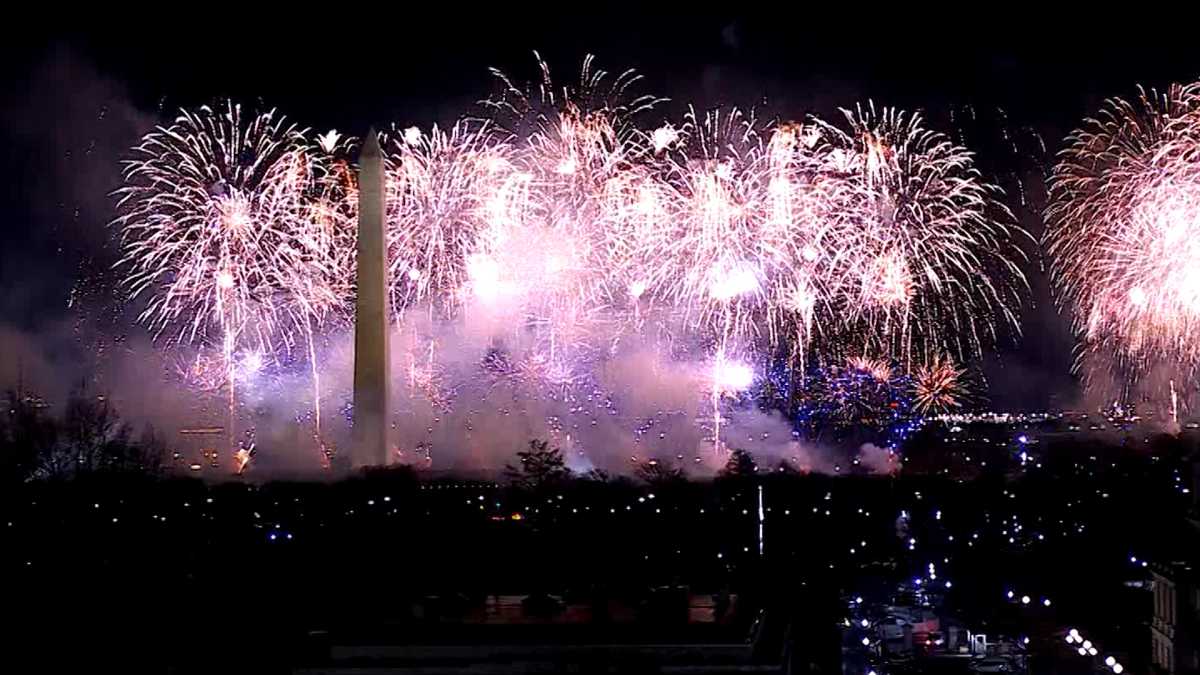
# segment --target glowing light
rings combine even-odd
[[[678,131],[668,123],[654,130],[652,134],[652,141],[655,152],[661,152],[678,141],[679,137]]]
[[[758,290],[759,286],[756,276],[749,268],[740,265],[733,268],[717,274],[709,289],[710,296],[715,300],[726,301],[738,296],[752,293]]]
[[[334,129],[330,129],[329,131],[317,137],[319,147],[325,152],[328,153],[332,152],[336,149],[338,142],[341,137],[340,133]]]
[[[725,391],[740,391],[749,388],[754,380],[754,371],[750,366],[742,363],[727,361],[722,359],[714,363],[713,370],[713,380],[716,386]]]

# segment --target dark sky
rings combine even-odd
[[[136,19],[101,14],[27,25],[62,25],[62,34],[39,34],[11,24],[4,40],[0,103],[0,325],[35,331],[64,319],[67,295],[82,266],[107,264],[105,223],[113,216],[107,192],[115,187],[121,154],[151,124],[169,119],[173,110],[228,97],[278,108],[302,125],[360,133],[370,124],[445,122],[490,91],[489,65],[524,78],[534,76],[531,51],[538,48],[561,80],[572,76],[586,52],[596,53],[598,66],[617,71],[633,66],[645,75],[645,90],[672,98],[667,115],[686,103],[755,106],[785,118],[832,111],[864,100],[922,110],[940,131],[963,132],[986,170],[1019,178],[1036,201],[1043,157],[1025,156],[1034,143],[1023,143],[1016,156],[997,142],[1002,128],[1038,134],[1052,153],[1067,131],[1109,96],[1135,94],[1135,85],[1159,86],[1200,76],[1200,52],[1185,18],[1133,11],[1103,15],[1081,9],[1054,14],[1009,5],[961,6],[952,13],[885,15],[856,2],[823,10],[724,17],[692,4],[672,14],[614,10],[573,15],[531,8],[490,15],[456,4],[434,14],[405,13],[341,16],[334,5],[311,13],[289,8],[288,18],[192,4],[176,20],[147,13]],[[1051,309],[1036,260],[1029,267],[1034,296],[1021,343],[1005,349],[1003,368],[988,367],[997,403],[1009,403],[1031,390],[1059,391],[1067,380],[1071,343],[1062,319]],[[968,105],[981,113],[978,134],[957,128]],[[1017,210],[1027,228],[1039,229],[1034,209]]]

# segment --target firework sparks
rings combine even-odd
[[[240,448],[235,452],[233,457],[235,466],[235,473],[240,475],[244,473],[246,469],[253,459],[256,453],[254,445],[248,448]]]
[[[998,328],[1018,329],[1015,310],[1027,285],[1017,263],[1024,257],[1020,245],[1028,237],[999,199],[999,189],[983,180],[969,151],[924,126],[921,116],[887,108],[878,112],[871,106],[845,112],[846,129],[823,125],[828,160],[845,172],[853,185],[850,215],[859,227],[843,231],[843,274],[838,275],[840,304],[851,317],[852,332],[880,352],[892,355],[907,364],[920,364],[919,355],[948,349],[961,358],[976,356],[997,337]]]
[[[958,408],[963,404],[967,391],[963,383],[964,371],[944,355],[936,355],[916,369],[913,378],[913,394],[914,406],[918,412],[926,415],[946,413]]]
[[[595,372],[627,342],[678,356],[701,371],[703,395],[710,397],[718,448],[725,404],[772,378],[770,366],[778,358],[804,374],[808,363],[844,363],[849,355],[864,355],[829,379],[830,397],[864,401],[851,414],[865,420],[867,402],[894,410],[914,400],[921,411],[956,407],[963,399],[957,363],[979,354],[1003,327],[1012,327],[1024,282],[1018,270],[1020,231],[965,149],[926,128],[919,117],[891,110],[847,112],[842,128],[811,117],[802,123],[766,123],[738,110],[689,111],[679,125],[644,119],[660,99],[633,93],[639,78],[632,70],[611,78],[587,58],[576,83],[558,86],[540,60],[541,78],[525,86],[498,72],[499,91],[482,104],[487,119],[465,119],[444,129],[395,126],[385,136],[389,289],[394,318],[415,332],[407,384],[445,413],[460,390],[448,388],[441,339],[450,325],[488,326],[489,354],[464,361],[489,374],[482,389],[509,382],[516,398],[546,392],[558,402],[610,401],[595,385]],[[233,390],[273,378],[300,352],[310,365],[316,435],[321,441],[321,361],[331,335],[346,328],[354,291],[357,185],[351,161],[355,141],[334,131],[312,136],[273,113],[246,117],[231,103],[220,111],[204,108],[148,135],[134,151],[118,196],[127,288],[147,304],[141,320],[170,345],[197,351],[180,369],[186,377],[227,385],[233,412]],[[1125,288],[1131,304],[1149,306],[1159,301],[1148,285]]]
[[[302,131],[273,113],[244,117],[239,106],[228,104],[222,112],[205,107],[195,113],[183,112],[173,125],[156,129],[145,137],[125,166],[125,186],[117,191],[126,281],[131,296],[150,295],[142,319],[158,334],[177,326],[170,339],[200,343],[211,338],[237,345],[245,341],[270,353],[278,316],[278,297],[286,291],[287,277],[280,274],[294,263],[298,253],[293,244],[303,210],[302,197],[310,175]]]
[[[142,140],[125,166],[125,185],[117,191],[125,283],[132,297],[147,296],[146,308],[139,318],[169,343],[219,344],[226,374],[232,438],[236,379],[262,371],[264,359],[290,347],[298,331],[310,335],[314,315],[318,317],[336,300],[323,283],[324,251],[315,240],[304,197],[314,177],[310,149],[304,131],[273,112],[244,116],[240,107],[230,102],[218,111],[207,107],[181,114],[172,125],[154,130]]]
[[[1142,91],[1137,101],[1110,99],[1097,116],[1071,135],[1051,178],[1046,241],[1052,264],[1052,279],[1061,291],[1062,302],[1073,311],[1076,332],[1082,339],[1080,364],[1092,357],[1099,363],[1113,363],[1135,380],[1153,363],[1175,363],[1187,373],[1200,361],[1200,196],[1200,84],[1173,86],[1163,93]]]
[[[491,230],[488,208],[489,200],[500,199],[513,170],[505,147],[486,125],[462,123],[444,131],[436,127],[426,135],[414,127],[386,136],[383,148],[389,164],[388,187],[389,278],[395,317],[399,320],[407,309],[429,301],[444,317],[452,317],[459,309],[472,274],[470,262],[486,254],[486,248],[504,235]],[[489,275],[477,285],[493,289],[498,280]]]

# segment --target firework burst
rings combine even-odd
[[[967,391],[963,379],[966,372],[944,355],[935,355],[917,368],[913,376],[913,400],[914,408],[923,415],[944,414],[962,406],[966,399]]]
[[[314,175],[311,148],[302,130],[274,112],[244,115],[240,107],[228,101],[221,110],[204,107],[195,112],[183,111],[172,125],[155,129],[136,146],[124,169],[125,184],[116,194],[126,288],[132,297],[146,296],[146,308],[139,318],[167,342],[219,346],[228,393],[231,443],[234,425],[235,383],[241,364],[272,357],[292,347],[296,334],[306,335],[312,360],[312,326],[339,301],[326,282],[335,277],[324,260],[328,250],[317,235],[306,202]]]
[[[410,307],[427,303],[444,318],[453,317],[461,306],[470,280],[469,262],[495,248],[503,234],[492,229],[493,224],[503,226],[503,218],[491,220],[496,202],[504,200],[514,171],[507,148],[486,125],[461,122],[444,131],[436,127],[426,134],[413,127],[386,135],[383,146],[388,163],[388,187],[389,281],[395,317],[398,321]]]
[[[1052,280],[1060,291],[1062,304],[1072,311],[1076,331],[1081,339],[1079,365],[1088,361],[1112,366],[1124,376],[1135,380],[1157,363],[1172,363],[1190,372],[1200,359],[1200,84],[1173,86],[1163,93],[1142,91],[1136,101],[1108,100],[1098,115],[1071,135],[1050,180],[1050,201],[1046,214],[1046,246],[1052,262]]]
[[[855,197],[852,218],[858,222],[852,232],[843,228],[842,250],[848,252],[839,259],[839,305],[846,313],[852,338],[865,342],[874,351],[889,354],[907,364],[920,364],[920,355],[948,351],[963,358],[979,355],[984,347],[996,341],[999,328],[1018,329],[1016,310],[1027,284],[1018,264],[1024,257],[1021,246],[1028,237],[999,199],[1000,189],[982,179],[970,152],[939,133],[927,129],[920,116],[888,108],[878,112],[871,106],[844,112],[846,129],[823,125],[828,160],[853,177]]]
[[[631,71],[611,77],[587,58],[576,82],[559,87],[539,59],[540,77],[523,85],[496,71],[498,91],[482,104],[483,115],[442,128],[394,127],[382,136],[386,166],[389,296],[397,329],[412,331],[407,387],[446,414],[476,378],[483,396],[503,382],[516,396],[580,408],[579,401],[608,400],[596,374],[623,349],[650,349],[684,365],[711,404],[714,444],[720,448],[724,411],[748,399],[749,391],[772,382],[774,363],[790,373],[783,388],[812,402],[819,416],[893,424],[914,404],[922,412],[954,407],[963,401],[960,364],[977,355],[1005,328],[1012,328],[1025,281],[1018,270],[1022,232],[965,149],[925,127],[920,117],[888,109],[847,111],[845,124],[764,122],[736,109],[689,110],[682,120],[645,124],[658,99],[635,92],[639,77]],[[149,134],[134,151],[118,196],[127,289],[147,303],[141,320],[173,347],[197,351],[181,371],[207,388],[232,388],[275,377],[297,361],[291,350],[307,349],[319,439],[322,349],[333,351],[328,338],[348,328],[354,290],[358,187],[352,162],[356,141],[334,132],[311,136],[273,113],[247,116],[230,103],[220,110],[203,108]],[[459,337],[486,339],[488,355],[461,360]]]
[[[181,114],[172,125],[151,131],[133,151],[134,157],[125,163],[125,184],[117,192],[125,284],[132,296],[147,295],[147,306],[140,319],[168,340],[186,342],[221,341],[228,351],[246,344],[268,353],[278,336],[280,312],[297,267],[303,266],[305,246],[298,246],[296,233],[302,231],[304,195],[312,173],[303,131],[273,112],[244,116],[240,107],[228,102],[221,111],[206,107]]]

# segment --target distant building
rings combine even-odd
[[[1152,568],[1154,598],[1154,612],[1151,626],[1152,640],[1151,661],[1157,672],[1173,675],[1186,675],[1200,673],[1200,642],[1200,586],[1195,565],[1184,562],[1174,562],[1163,565],[1157,565]]]
[[[220,468],[221,460],[218,448],[222,446],[225,433],[225,429],[221,427],[196,426],[179,430],[179,439],[176,452],[172,456],[179,468],[186,468],[194,472],[202,470],[206,467],[214,469]]]

